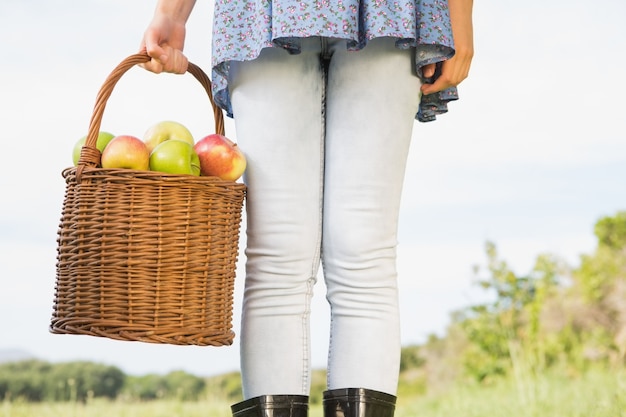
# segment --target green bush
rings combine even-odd
[[[125,376],[123,372],[116,367],[86,362],[73,362],[54,364],[38,360],[28,360],[0,365],[0,398],[21,399],[34,402],[46,400],[59,401],[84,401],[89,397],[95,397],[116,398],[124,382]]]

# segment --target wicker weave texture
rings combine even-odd
[[[104,84],[98,96],[87,139],[78,167],[63,170],[66,186],[58,237],[57,275],[52,319],[50,329],[54,333],[77,334],[106,337],[111,339],[182,345],[220,346],[233,344],[232,307],[241,215],[245,192],[244,184],[208,177],[163,174],[158,172],[97,168],[99,153],[95,147],[105,102],[117,81],[127,69],[146,60],[146,56],[140,54],[129,57],[118,66]],[[210,81],[193,63],[189,70],[207,90],[214,112],[216,132],[223,134],[222,112],[217,110],[210,94]]]

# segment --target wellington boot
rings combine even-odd
[[[308,396],[298,395],[265,395],[246,400],[231,406],[233,417],[308,417]]]
[[[362,388],[349,388],[345,389],[337,389],[324,392],[323,403],[324,417],[393,417],[395,409],[396,397],[390,394]]]

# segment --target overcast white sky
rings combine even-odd
[[[416,123],[401,218],[399,261],[404,344],[421,342],[430,333],[443,331],[451,311],[480,299],[481,294],[472,287],[472,265],[484,263],[483,244],[491,239],[518,274],[529,272],[538,253],[554,253],[576,265],[579,255],[594,250],[593,226],[598,218],[626,209],[626,138],[625,95],[626,5],[625,1],[531,0],[524,2],[485,0],[475,4],[476,56],[471,76],[460,88],[461,101],[451,104],[450,113],[427,125]],[[116,365],[130,373],[165,372],[178,368],[205,375],[238,369],[238,346],[209,348],[165,346],[48,333],[55,276],[56,236],[64,189],[61,170],[71,164],[73,142],[85,134],[97,91],[109,72],[126,56],[135,52],[155,2],[112,0],[3,0],[0,4],[0,35],[4,41],[0,69],[0,190],[0,349],[22,349],[48,361],[84,359]],[[113,132],[140,135],[157,120],[172,119],[185,123],[197,137],[212,131],[208,101],[192,76],[155,76],[137,68],[124,75],[108,103],[102,127]],[[187,55],[209,73],[211,1],[198,1],[188,27]],[[314,366],[325,366],[328,311],[319,282],[313,316]],[[237,331],[243,274],[238,273],[234,324]],[[227,122],[227,135],[237,140],[232,121]]]

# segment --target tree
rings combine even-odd
[[[401,348],[400,370],[402,372],[413,369],[421,367],[424,363],[424,359],[420,356],[420,347],[416,345],[409,345]]]
[[[103,397],[112,399],[116,398],[124,383],[126,377],[124,373],[116,367],[88,362],[78,361],[56,364],[52,369],[50,380],[50,391],[54,392],[53,398],[65,401],[84,401],[90,397]]]
[[[596,224],[593,231],[598,239],[598,244],[601,248],[603,246],[618,251],[626,249],[626,211],[621,211],[612,217],[608,216],[600,219]]]
[[[38,360],[29,360],[0,365],[0,398],[21,398],[28,401],[58,400],[63,401],[83,401],[90,397],[100,397],[115,398],[124,383],[125,376],[118,368],[87,362],[73,362],[54,364]]]
[[[50,372],[51,366],[46,362],[38,360],[28,360],[24,361],[3,364],[0,368],[0,398],[11,399],[15,399],[20,398],[29,401],[40,401],[44,399],[46,395],[47,376]]]
[[[132,398],[147,400],[165,398],[172,398],[184,401],[193,401],[198,400],[200,396],[204,391],[206,386],[206,382],[203,378],[181,371],[173,371],[166,375],[149,374],[137,377],[129,377],[124,388],[124,393]]]
[[[168,392],[168,396],[174,397],[179,400],[183,401],[192,400],[198,400],[206,385],[205,380],[201,378],[183,371],[174,371],[165,376],[165,380]]]
[[[624,302],[626,298],[626,211],[622,211],[613,216],[602,217],[595,225],[594,231],[598,241],[594,253],[581,256],[581,265],[573,274],[575,282],[576,295],[582,300],[581,309],[585,312],[577,317],[576,324],[576,330],[584,347],[584,356],[608,359],[613,358],[623,364],[626,360],[626,306]]]
[[[600,219],[593,228],[598,241],[597,247],[594,253],[590,255],[582,255],[581,260],[581,265],[575,276],[581,286],[582,294],[586,301],[593,303],[600,302],[610,295],[617,280],[626,278],[626,210],[618,213],[613,217],[605,217]]]
[[[505,261],[499,258],[496,245],[487,241],[485,248],[487,259],[487,276],[479,279],[476,283],[494,296],[492,301],[472,306],[457,314],[454,318],[466,335],[470,343],[464,352],[466,371],[480,382],[492,376],[506,375],[511,367],[515,355],[522,351],[533,356],[533,363],[541,358],[539,338],[540,330],[540,315],[547,298],[558,284],[562,263],[558,258],[545,254],[538,257],[534,267],[529,274],[524,276],[516,275],[509,267]],[[476,268],[476,273],[480,273],[480,268]]]

